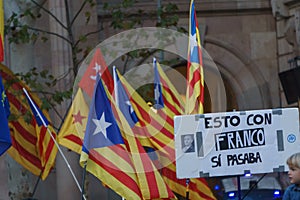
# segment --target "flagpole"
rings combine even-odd
[[[84,163],[83,177],[82,180],[83,178],[82,183],[82,197],[84,197],[84,192],[85,188],[84,185],[85,187],[85,182],[86,172],[87,162]]]
[[[186,180],[186,200],[189,200],[189,186],[190,180],[188,177]]]
[[[43,171],[42,169],[38,178],[38,180],[37,180],[32,193],[31,194],[32,199],[36,191],[37,187],[38,184],[41,178],[41,176]]]
[[[54,142],[58,149],[66,164],[72,175],[75,182],[81,193],[82,193],[81,186],[80,186],[78,181],[70,165],[62,151],[58,144],[56,140],[53,136],[46,123],[38,110],[35,105],[35,104],[30,97],[25,88],[23,88],[23,90],[28,99],[38,115],[42,122],[44,126],[45,127],[47,128],[47,132],[49,133],[51,138]],[[83,193],[82,195],[83,199],[86,200],[86,198]]]

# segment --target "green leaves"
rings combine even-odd
[[[57,85],[58,80],[51,74],[50,74],[48,70],[44,70],[38,71],[37,68],[33,68],[28,71],[29,72],[23,73],[21,73],[15,74],[30,87],[33,93],[37,93],[40,98],[42,102],[41,108],[44,109],[48,110],[52,109],[55,105],[59,105],[64,101],[70,99],[72,96],[72,88],[68,90],[64,91],[60,91]],[[55,91],[54,88],[58,88]]]

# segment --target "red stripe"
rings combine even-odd
[[[104,71],[105,72],[100,73],[102,74],[101,77],[105,83],[111,95],[112,93],[113,95],[114,89],[113,79],[112,77],[107,67],[106,67]]]
[[[164,95],[163,95],[165,107],[169,108],[172,112],[174,116],[175,115],[180,115],[184,112],[181,110],[177,110],[179,109],[172,104],[171,105],[171,101],[174,101],[169,99]]]
[[[20,81],[20,80],[16,78],[16,77],[9,74],[4,71],[0,71],[1,74],[4,80],[9,82],[10,81],[14,84],[10,85],[10,88],[8,89],[12,89],[11,88],[16,91],[21,90],[22,90],[23,86],[21,85],[19,81]]]
[[[160,132],[150,134],[147,130],[147,128],[145,127],[133,126],[132,129],[134,133],[145,133],[143,134],[139,134],[139,136],[144,136],[148,138],[149,140],[154,142],[158,145],[163,149],[168,152],[168,155],[164,155],[170,158],[169,159],[173,160],[175,157],[175,153],[174,148],[167,146],[168,145],[160,140],[160,135],[158,134],[164,134]],[[172,141],[174,137],[173,135],[173,137],[168,141]]]
[[[45,155],[44,155],[45,157],[45,161],[47,164],[50,157],[51,156],[54,149],[54,144],[55,144],[53,140],[50,135],[49,135],[50,139],[49,137],[49,141],[46,148]],[[45,132],[44,134],[50,134],[47,130],[47,128],[43,127],[42,126],[41,132]],[[50,133],[53,135],[53,138],[56,138],[56,134],[53,132]],[[56,156],[55,154],[54,156]]]
[[[193,73],[193,75],[190,80],[190,85],[192,89],[193,91],[194,89],[194,87],[196,83],[200,81],[200,72],[198,67]]]
[[[71,134],[64,137],[66,139],[67,139],[72,142],[78,145],[82,146],[83,144],[83,142],[81,138],[77,136],[72,133]]]
[[[45,130],[46,130],[47,129],[43,128],[41,130],[46,129],[37,134],[40,134],[40,140],[38,141],[40,145],[39,146],[39,155],[44,156],[45,160],[45,162],[47,162],[51,154],[54,144],[53,140],[49,145],[51,146],[45,147],[46,151],[44,155],[44,148],[43,141],[45,138],[45,134],[47,134]],[[11,121],[12,125],[15,127],[18,132],[18,134],[22,135],[22,137],[35,146],[37,141],[37,138],[31,134],[25,129],[23,125],[16,121]],[[7,95],[9,99],[9,102],[15,106],[19,111],[24,113],[25,111],[25,109],[15,97],[16,96],[14,96],[8,92]],[[27,125],[29,126],[33,126],[31,127],[36,131],[34,127],[33,127],[36,123],[34,119],[30,122],[32,123]],[[21,155],[24,156],[26,155]]]
[[[38,145],[40,156],[43,157],[44,153],[44,144],[43,144],[45,136],[45,127],[42,126],[39,130],[39,133],[36,133],[40,135],[40,138],[38,140],[39,145]],[[46,158],[44,158],[44,161],[46,161]]]
[[[6,91],[8,98],[9,102],[13,101],[15,106],[16,107],[17,107],[19,111],[23,114],[27,111],[26,105],[25,107],[22,102],[21,102],[16,98],[14,94],[10,93],[11,90],[15,91],[19,91],[23,92],[22,88],[26,87],[25,86],[21,81],[14,76],[9,74],[10,73],[3,72],[5,71],[0,71],[1,74],[6,82],[12,81],[11,82],[14,84],[11,84],[9,89],[7,90]],[[34,99],[31,100],[35,101]]]
[[[182,114],[184,109],[182,104],[181,106],[179,102],[177,103],[174,101],[178,100],[174,95],[173,93],[169,93],[172,91],[166,91],[170,96],[171,94],[171,99],[165,95],[164,96],[164,92],[163,94],[164,102],[166,106],[167,107],[175,114],[173,115],[178,115]],[[177,107],[172,103],[175,102],[177,106]],[[166,90],[165,86],[163,89]]]
[[[146,177],[147,185],[149,193],[151,198],[159,198],[160,196],[156,179],[154,172],[154,169],[151,163],[153,162],[150,159],[142,146],[136,138],[133,138],[136,145],[138,149],[137,150],[140,156],[143,166],[143,172],[137,172],[140,173],[144,173]],[[115,148],[120,147],[117,149],[122,151],[120,152],[124,154],[123,155],[121,154],[120,156],[119,151],[115,151],[120,157],[125,159],[128,163],[132,163],[129,157],[123,148],[121,149],[119,148],[122,146],[116,146],[111,148]],[[131,147],[128,142],[126,138],[124,138],[124,141],[126,146],[129,150],[129,152],[132,152],[137,153],[135,148],[133,151]],[[116,113],[117,112],[115,107],[113,105],[112,107],[114,113]],[[120,123],[120,119],[118,115],[115,115],[118,122]]]
[[[165,156],[169,157],[169,159],[173,160],[175,156],[175,152],[174,149],[168,146],[160,140],[160,136],[158,135],[157,134],[161,134],[163,133],[159,132],[156,134],[152,135],[149,133],[146,127],[135,126],[131,128],[133,132],[136,136],[138,139],[141,135],[141,138],[148,138],[148,140],[149,140],[156,143],[160,147],[169,153],[167,154],[162,154]]]
[[[11,135],[13,148],[18,152],[20,157],[24,159],[22,162],[28,162],[40,169],[42,169],[41,163],[40,160],[36,154],[38,152],[34,152],[35,156],[32,152],[27,151],[26,148],[23,143],[17,143],[19,142],[15,139],[14,135],[18,134],[22,136],[22,138],[30,143],[34,146],[36,145],[37,139],[36,137],[29,132],[24,128],[24,125],[29,127],[33,125],[31,120],[31,124],[21,124],[17,121],[11,121],[10,124],[14,127],[16,132],[12,133]],[[9,90],[6,90],[6,94],[8,98],[10,104],[14,106],[22,115],[26,112],[26,108],[19,101],[14,95],[10,93],[10,90],[19,90],[23,89],[19,82],[15,82],[10,86]],[[15,77],[4,71],[0,71],[3,78],[6,82],[8,82],[14,80],[18,81]]]
[[[11,121],[10,124],[16,129],[18,133],[14,133],[17,134],[18,134],[22,136],[22,138],[35,146],[36,142],[37,142],[37,138],[28,132],[24,127],[25,126],[16,121]]]
[[[122,145],[116,145],[112,146],[109,146],[105,148],[109,148],[117,154],[117,155],[128,163],[130,163],[131,167],[132,165],[132,161],[129,156],[128,153],[127,149],[124,148],[127,148],[122,146]],[[123,137],[125,144],[126,146],[126,142],[128,147],[128,142],[125,137],[124,139]]]
[[[12,143],[12,147],[18,151],[19,155],[26,160],[26,161],[31,163],[37,167],[37,168],[42,169],[41,163],[38,157],[25,149],[22,144],[18,143],[16,139],[15,141],[14,134],[11,134]]]
[[[141,193],[137,184],[135,180],[134,180],[124,172],[116,165],[105,157],[98,153],[92,150],[89,155],[89,158],[98,165],[104,170],[114,177],[120,182],[133,192],[137,194],[137,195],[141,197]],[[127,158],[121,157],[125,160],[129,160],[129,158],[125,159]],[[116,153],[120,151],[118,150],[114,151],[116,152]],[[111,147],[109,148],[113,149],[115,148]]]
[[[171,139],[175,138],[174,137],[174,135],[167,130],[164,126],[155,120],[155,118],[152,118],[133,98],[132,100],[133,102],[136,106],[138,110],[143,118],[139,120],[141,121],[146,120],[147,123],[150,124],[158,130],[163,133],[163,134]]]
[[[4,51],[2,39],[2,35],[0,33],[0,61],[1,63],[4,59]],[[2,13],[3,15],[3,10]],[[3,9],[2,7],[1,9]],[[1,26],[3,26],[2,24]]]
[[[9,102],[12,105],[17,109],[19,113],[24,114],[28,111],[28,108],[23,104],[24,103],[19,101],[15,95],[10,92],[10,91],[14,90],[15,91],[22,91],[23,86],[22,86],[21,82],[15,82],[20,80],[17,79],[17,78],[10,74],[3,71],[2,70],[2,74],[7,84],[10,80],[13,84],[9,86],[11,87],[6,92]],[[41,161],[37,153],[34,155],[26,150],[26,146],[25,145],[21,143],[17,143],[17,142],[14,137],[14,143],[13,147],[18,151],[19,155],[37,167],[42,170],[43,169]],[[36,146],[37,142],[37,137],[33,135],[24,128],[24,123],[23,125],[16,121],[9,122],[14,126],[17,133],[14,133],[20,135],[26,140],[34,146]],[[45,153],[43,148],[44,148],[43,144],[44,136],[45,134],[41,132],[40,135],[40,140],[38,141],[39,145],[38,147],[39,155],[44,157],[46,164],[51,154],[53,146],[53,141],[50,145],[48,149],[46,146],[46,151]],[[31,124],[26,124],[27,126],[32,128],[35,134],[36,134],[36,128],[35,130],[36,123],[32,116],[32,119],[30,123]]]
[[[14,96],[16,95],[11,94],[10,91],[6,91],[6,93],[9,103],[13,105],[21,114],[25,114],[26,110],[27,110],[26,107],[24,107],[20,101]]]
[[[164,101],[165,99],[164,103],[168,103],[168,105],[171,105],[167,107],[173,111],[177,110],[176,111],[176,114],[180,115],[183,112],[184,108],[179,101],[178,98],[182,98],[180,97],[177,98],[171,90],[168,85],[166,81],[160,76],[160,82],[161,82],[163,86],[163,90],[171,96],[171,100],[165,96],[164,97]],[[172,105],[176,104],[180,109],[180,111],[178,111],[176,107]],[[170,104],[171,101],[174,104]],[[171,108],[172,107],[174,108]]]
[[[149,139],[155,141],[157,144],[168,152],[168,155],[167,155],[172,161],[175,157],[175,154],[174,149],[169,147],[164,143],[159,140],[158,135],[159,134],[162,133],[167,136],[169,136],[169,139],[172,140],[174,139],[174,135],[166,130],[162,125],[162,128],[158,134],[155,134],[154,135],[149,133],[145,133],[147,129],[146,127],[140,127],[134,126],[136,127],[133,127],[134,132],[139,132],[139,129],[141,129],[142,133],[144,133],[148,135]],[[114,113],[116,113],[117,112],[115,107],[113,105],[112,107]],[[115,115],[116,118],[119,123],[121,123],[119,118],[118,115]],[[154,118],[152,121],[153,122],[155,122]],[[154,127],[157,128],[157,127],[158,126]],[[142,110],[144,111],[143,108]],[[143,114],[142,116],[144,116]]]
[[[175,152],[174,148],[168,146],[164,143],[160,141],[157,137],[153,136],[154,137],[149,138],[158,144],[161,148],[167,152],[168,152],[168,155],[165,155],[170,159],[168,160],[173,161],[175,158]]]
[[[162,169],[162,175],[175,182],[178,184],[184,186],[182,187],[186,187],[186,184],[185,179],[177,179],[176,177],[176,173],[174,171],[167,167],[166,167]],[[198,189],[196,183],[191,181],[189,185],[189,190],[194,192],[198,194],[198,195],[204,199],[211,200],[213,200],[213,198],[212,198],[206,194],[202,191]],[[200,182],[207,186],[206,180],[203,178],[198,178],[197,181],[202,181]]]
[[[153,167],[152,162],[148,155],[143,148],[139,143],[135,137],[136,146],[137,144],[139,154],[142,161],[144,172],[146,176],[147,180],[147,184],[150,194],[150,198],[160,198],[160,196],[159,191],[154,172],[155,169]]]
[[[156,128],[158,132],[150,134],[150,133],[147,134],[150,140],[154,141],[156,143],[161,147],[168,152],[168,155],[169,159],[173,160],[175,158],[175,154],[174,149],[168,146],[160,140],[159,134],[162,134],[170,139],[170,141],[174,139],[174,137],[173,133],[170,133],[163,125],[159,124],[158,123],[153,117],[151,121],[152,123],[153,121],[152,125]],[[148,115],[144,109],[135,102],[133,102],[137,105],[138,109],[143,112],[141,112],[143,117],[146,115]],[[133,130],[140,129],[145,132],[147,129],[147,127],[135,127],[137,126],[133,127]],[[142,121],[140,118],[140,122]],[[161,127],[160,129],[157,127]],[[133,132],[137,132],[139,131],[135,131]]]
[[[172,128],[174,126],[174,122],[173,117],[171,117],[165,112],[167,111],[162,111],[162,109],[160,109],[156,112],[161,116],[161,118],[165,119],[165,120]]]

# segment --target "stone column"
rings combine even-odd
[[[278,63],[278,72],[282,72],[290,69],[290,65],[289,65],[288,61],[296,56],[300,55],[300,7],[298,1],[290,0],[271,0],[272,6],[273,15],[276,20],[277,30],[276,35],[277,33],[277,41]],[[288,106],[284,92],[282,87],[279,83],[279,89],[280,93],[279,94],[281,101],[281,106],[283,107]]]
[[[68,200],[81,199],[80,197],[81,193],[77,184],[76,183],[76,179],[80,185],[81,183],[81,169],[79,165],[79,156],[73,152],[69,151],[65,147],[60,146],[67,161],[64,160],[60,153],[57,154],[56,165],[57,200]],[[63,91],[68,89],[73,86],[73,77],[68,73],[69,69],[73,67],[71,49],[69,44],[60,38],[55,36],[51,36],[50,39],[52,74],[56,77],[62,77],[58,82],[56,90],[60,90]],[[58,0],[50,0],[49,3],[49,9],[54,16],[64,24],[64,26],[67,26],[66,21],[66,9],[70,9],[65,7],[64,1]],[[50,31],[62,36],[68,38],[67,30],[62,27],[53,17],[50,17],[49,20]],[[68,106],[70,102],[66,102],[57,108],[61,116],[63,118],[66,112],[67,112]],[[62,119],[58,116],[53,114],[52,118],[57,126],[62,123]],[[74,173],[75,177],[72,177],[71,169]],[[70,164],[70,168],[68,168],[67,164]],[[70,5],[73,2],[69,1]]]
[[[7,156],[6,153],[1,156],[0,157],[0,180],[4,181],[3,182],[0,188],[0,199],[9,199],[9,187],[8,189],[9,172],[6,157]]]
[[[37,182],[38,177],[34,175],[14,160],[6,153],[1,156],[0,163],[1,182],[0,191],[0,199],[22,199],[31,197],[31,193],[32,193]],[[9,67],[14,73],[21,72],[25,72],[34,66],[35,59],[34,54],[34,46],[32,43],[24,44],[19,44],[9,43],[5,40],[5,65]],[[13,12],[19,14],[23,12],[29,8],[34,12],[39,10],[29,1],[10,0],[12,1],[3,1],[5,20],[6,20],[11,16]],[[35,21],[29,18],[23,17],[25,18],[19,19],[25,24],[31,26],[35,26]],[[35,1],[40,4],[41,0],[40,0]]]

